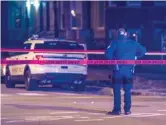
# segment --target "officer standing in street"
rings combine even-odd
[[[128,37],[129,37],[130,40],[134,40],[134,41],[138,42],[138,35],[135,33],[130,33]],[[137,65],[134,65],[133,70],[133,74],[135,71],[135,66]],[[135,60],[137,60],[137,57],[135,57]]]
[[[113,70],[112,78],[113,84],[114,102],[114,107],[112,111],[113,112],[108,112],[108,114],[113,115],[120,115],[121,113],[121,85],[123,85],[124,92],[124,111],[126,115],[132,114],[131,113],[131,95],[132,81],[133,75],[134,65],[126,65],[122,64],[120,65],[116,65]],[[134,40],[128,39],[127,34],[127,32],[122,28],[118,30],[118,37],[117,39],[112,41],[105,52],[107,59],[112,60],[135,60],[135,57],[139,58],[140,57],[144,56],[145,52],[146,54],[146,50],[144,47]],[[122,83],[124,84],[121,84]]]

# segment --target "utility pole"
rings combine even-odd
[[[59,37],[59,33],[58,20],[58,14],[57,9],[58,11],[57,6],[58,1],[54,1],[54,37],[57,38]]]

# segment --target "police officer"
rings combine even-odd
[[[129,39],[136,41],[137,43],[138,41],[138,35],[135,33],[131,33],[128,35]],[[136,69],[134,69],[136,65],[134,65],[133,70],[133,74],[135,70]],[[135,57],[135,60],[137,60],[137,57]]]
[[[131,91],[132,85],[133,71],[134,65],[124,65],[120,64],[122,65],[115,65],[114,69],[113,70],[113,74],[112,78],[113,84],[114,102],[114,107],[112,111],[113,112],[108,112],[108,114],[115,115],[120,115],[121,113],[121,85],[123,85],[124,92],[124,111],[126,115],[132,114],[131,113]],[[139,58],[140,57],[144,56],[144,55],[146,51],[145,47],[144,47],[134,40],[128,39],[127,32],[122,28],[118,30],[118,38],[110,43],[110,44],[105,52],[107,59],[112,60],[135,60],[135,57]],[[122,83],[124,84],[121,84]]]

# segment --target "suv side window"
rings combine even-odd
[[[30,49],[31,47],[31,43],[27,43],[29,44],[24,44],[24,49]]]
[[[55,41],[57,42],[53,41],[46,41],[46,43],[45,41],[43,45],[43,43],[41,44],[37,44],[35,45],[35,49],[47,49],[62,50],[84,50],[84,47],[81,45],[77,43],[71,43],[66,41],[60,42],[62,41]]]
[[[27,43],[29,44],[22,44],[24,45],[20,48],[25,50],[27,49],[28,51],[31,47],[31,43]],[[18,55],[27,54],[30,52],[17,52],[16,54]]]

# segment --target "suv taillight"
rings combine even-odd
[[[1,66],[4,67],[8,64],[4,63],[6,62],[6,58],[5,58],[1,60],[3,61],[3,62]]]
[[[2,68],[5,68],[6,66],[6,64],[2,64]]]
[[[87,66],[87,59],[86,55],[83,59],[83,61],[82,65]]]
[[[36,59],[39,60],[43,59],[43,55],[36,55]]]

